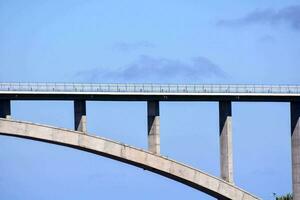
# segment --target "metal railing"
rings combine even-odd
[[[261,93],[266,94],[270,93],[281,94],[300,94],[300,85],[241,85],[205,84],[189,84],[185,85],[169,84],[93,84],[89,84],[85,83],[81,84],[77,83],[0,83],[0,92],[8,91],[25,92],[88,92],[104,92],[137,93]]]

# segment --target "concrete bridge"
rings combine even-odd
[[[235,186],[233,180],[232,125],[231,102],[236,101],[256,101],[279,102],[290,102],[291,114],[292,166],[293,192],[294,200],[300,200],[300,126],[299,122],[300,114],[300,86],[284,85],[271,86],[261,85],[169,85],[147,84],[85,84],[41,83],[0,83],[0,134],[47,142],[70,147],[93,153],[143,168],[185,184],[219,199],[250,200],[259,198]],[[221,176],[218,178],[160,155],[160,132],[159,101],[219,101],[220,156]],[[148,121],[148,151],[139,149],[123,144],[87,134],[86,101],[147,101]],[[63,100],[74,101],[74,130],[68,130],[25,122],[11,120],[11,100]]]

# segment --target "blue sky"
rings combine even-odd
[[[300,4],[297,0],[275,1],[266,0],[232,1],[167,0],[163,1],[98,1],[94,0],[78,1],[63,0],[59,1],[22,1],[0,1],[0,82],[133,82],[188,83],[299,84],[300,22]],[[102,198],[118,199],[161,199],[165,198],[182,199],[213,199],[186,186],[137,168],[91,154],[53,145],[0,136],[0,199],[97,199]],[[235,182],[239,186],[265,199],[272,199],[272,193],[284,194],[291,191],[290,124],[288,103],[233,103],[234,159]],[[219,175],[218,106],[217,102],[165,103],[161,104],[161,153],[215,175]],[[88,132],[144,148],[147,146],[146,119],[146,102],[87,102]],[[73,107],[72,102],[13,101],[12,106],[13,118],[65,127],[73,128]]]

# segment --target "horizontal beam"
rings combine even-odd
[[[177,84],[94,84],[62,83],[0,83],[0,99],[25,100],[77,100],[81,99],[85,100],[114,101],[279,101],[279,102],[283,101],[287,102],[300,100],[300,85],[242,85],[234,84],[228,85],[224,84],[220,85],[214,84],[185,84],[183,85]]]
[[[11,93],[7,92],[0,92],[0,99],[19,100],[62,100],[71,101],[76,100],[99,101],[220,101],[243,102],[281,102],[300,101],[300,95],[294,94],[287,95],[277,94],[263,95],[265,94],[229,94],[207,93],[180,94],[171,93],[128,93],[87,93],[57,93],[45,92],[41,93],[37,92],[26,93],[22,92],[15,92]]]
[[[155,84],[151,83],[145,84],[136,84],[126,83],[116,84],[110,83],[106,84],[102,83],[38,83],[10,83],[0,82],[0,91],[22,91],[27,92],[31,91],[38,92],[102,92],[123,92],[130,93],[134,92],[167,93],[260,93],[269,94],[273,93],[288,94],[300,94],[300,85],[261,85],[233,84]]]

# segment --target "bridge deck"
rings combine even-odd
[[[173,84],[89,84],[67,83],[0,83],[0,99],[25,100],[72,100],[76,99],[95,100],[120,101],[145,101],[149,100],[170,101],[218,101],[222,100],[241,101],[300,101],[300,85],[226,85],[206,84],[202,85],[196,84],[179,85]]]

